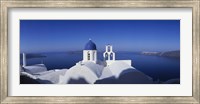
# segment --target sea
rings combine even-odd
[[[132,60],[132,66],[138,70],[149,76],[153,78],[154,81],[166,81],[170,79],[180,79],[180,58],[175,58],[159,56],[149,55],[145,55],[135,52],[116,52],[116,60]],[[50,52],[46,53],[36,53],[46,57],[41,57],[27,58],[27,65],[41,64],[41,63],[45,64],[48,70],[57,69],[68,69],[73,66],[78,62],[82,60],[82,52]],[[100,52],[98,54],[98,59],[103,60],[103,54],[104,53]],[[20,59],[20,64],[22,64],[22,56]]]

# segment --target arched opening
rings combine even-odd
[[[113,53],[111,53],[110,56],[110,60],[113,60]]]
[[[108,52],[110,52],[110,46],[108,46]]]
[[[108,60],[108,53],[105,53],[105,58],[103,59]]]
[[[95,60],[95,59],[96,55],[95,57],[95,52],[93,52],[93,60]]]

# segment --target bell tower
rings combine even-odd
[[[106,50],[103,55],[104,59],[105,60],[109,60],[107,61],[113,60],[114,62],[115,58],[115,53],[113,51],[112,45],[106,45]]]

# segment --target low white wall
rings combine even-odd
[[[107,65],[110,65],[115,62],[123,62],[131,66],[132,66],[131,63],[133,61],[129,60],[106,60]]]
[[[47,69],[45,65],[43,64],[38,64],[34,65],[28,66],[23,67],[23,69],[24,71],[29,73],[32,74],[42,72],[47,71]]]

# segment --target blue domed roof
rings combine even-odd
[[[96,50],[96,46],[95,43],[90,40],[89,40],[87,44],[85,46],[84,50]]]

